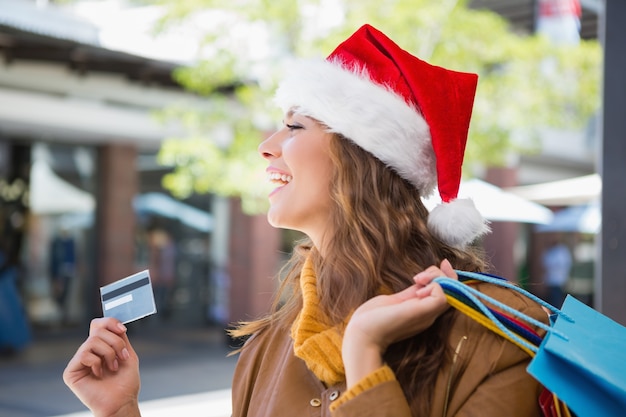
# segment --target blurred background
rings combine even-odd
[[[610,20],[626,17],[623,5],[597,0],[333,0],[224,2],[211,0],[0,0],[0,346],[0,369],[19,371],[20,358],[45,355],[44,342],[67,343],[69,355],[93,318],[101,315],[99,287],[148,267],[154,284],[158,315],[134,324],[137,334],[172,340],[199,333],[207,348],[234,346],[223,330],[234,322],[257,317],[268,310],[277,282],[274,278],[298,234],[270,228],[264,214],[267,193],[263,161],[255,151],[259,142],[276,128],[282,117],[270,99],[285,64],[293,57],[324,56],[363,23],[372,23],[410,51],[431,63],[480,74],[460,195],[472,197],[494,231],[481,242],[495,273],[517,282],[538,295],[558,305],[565,292],[625,323],[624,256],[620,254],[626,204],[619,178],[623,178],[623,143],[624,62],[608,52],[625,37]],[[602,214],[611,213],[610,229],[603,229]],[[218,389],[231,385],[226,370]],[[55,360],[66,362],[65,350]],[[428,208],[438,201],[424,200]]]

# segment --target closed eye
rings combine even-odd
[[[286,127],[290,130],[303,129],[303,126],[290,124],[285,124]]]

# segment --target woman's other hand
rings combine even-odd
[[[68,364],[63,374],[63,379],[66,384],[81,401],[97,416],[139,416],[138,399],[140,384],[138,358],[128,339],[125,326],[117,320],[112,318],[101,318],[92,320],[88,338],[79,348]]]
[[[445,259],[439,267],[432,266],[421,272],[414,277],[415,284],[402,291],[394,294],[377,296],[367,301],[355,310],[347,326],[344,336],[342,352],[348,385],[349,387],[384,364],[382,357],[389,345],[420,333],[432,325],[437,318],[449,308],[444,292],[440,286],[431,280],[444,275],[457,280],[457,275],[449,262]]]

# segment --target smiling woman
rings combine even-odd
[[[461,167],[478,76],[433,66],[405,51],[378,30],[366,24],[335,49],[326,60],[305,63],[293,69],[279,87],[275,98],[285,113],[284,126],[260,145],[258,151],[268,164],[267,175],[274,188],[269,194],[268,220],[273,226],[301,231],[307,236],[297,244],[280,277],[284,278],[273,310],[261,319],[238,324],[231,336],[244,338],[232,385],[233,417],[331,416],[336,417],[499,416],[538,417],[541,412],[537,401],[542,387],[524,370],[530,359],[523,350],[449,307],[441,286],[432,280],[440,276],[458,277],[453,267],[470,271],[486,270],[486,264],[471,243],[489,229],[470,199],[458,199]],[[89,337],[70,362],[63,375],[67,384],[97,416],[138,416],[139,364],[123,326],[112,318],[93,320]],[[477,289],[546,323],[544,310],[509,290],[486,284]],[[420,198],[436,191],[443,202],[429,214]]]

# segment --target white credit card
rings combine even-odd
[[[148,270],[145,270],[124,278],[100,288],[103,313],[105,317],[115,317],[123,323],[128,323],[156,313],[156,308],[150,276]]]

